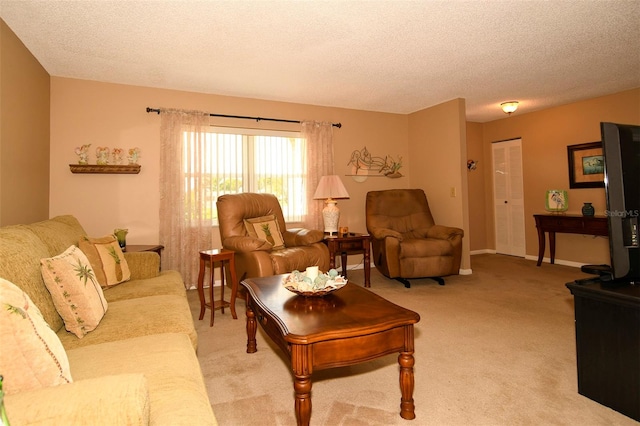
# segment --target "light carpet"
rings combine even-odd
[[[418,312],[422,319],[415,327],[415,392],[416,420],[408,421],[399,417],[400,395],[397,355],[390,355],[356,366],[317,371],[313,375],[311,425],[339,426],[387,425],[632,425],[637,426],[638,422],[578,394],[577,387],[573,298],[564,284],[585,276],[577,268],[546,264],[536,268],[534,261],[508,256],[484,254],[471,256],[473,275],[447,277],[445,287],[427,279],[411,280],[411,288],[407,289],[397,281],[387,279],[374,269],[371,271],[372,291],[399,305]],[[213,408],[220,426],[263,425],[295,425],[293,380],[287,360],[259,327],[257,337],[258,353],[246,354],[245,303],[240,298],[237,303],[238,320],[233,320],[229,310],[216,311],[214,327],[209,327],[209,310],[202,321],[198,321],[199,305],[197,291],[188,291],[199,339],[198,355]],[[349,281],[363,283],[362,269],[348,272]]]

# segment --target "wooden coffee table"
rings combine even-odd
[[[301,297],[287,290],[281,283],[286,274],[277,276],[246,279],[240,283],[246,289],[247,353],[257,352],[256,339],[257,323],[260,323],[265,332],[284,352],[290,359],[294,376],[295,410],[298,425],[308,425],[311,417],[311,379],[312,371],[356,364],[399,351],[401,401],[400,406],[400,416],[405,419],[415,419],[415,408],[413,399],[414,381],[414,324],[421,320],[417,313],[396,305],[360,286],[350,283],[335,292],[323,297]]]

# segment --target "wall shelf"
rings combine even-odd
[[[72,173],[80,173],[103,174],[138,174],[142,166],[138,164],[116,165],[93,165],[69,164],[70,169]]]

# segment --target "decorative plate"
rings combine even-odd
[[[345,286],[348,280],[341,276],[325,274],[319,274],[316,280],[315,285],[308,281],[303,281],[307,274],[303,272],[294,271],[283,279],[283,284],[286,289],[296,294],[306,297],[321,297],[340,289]]]

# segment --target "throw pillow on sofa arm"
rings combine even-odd
[[[96,278],[103,288],[107,288],[121,283],[130,279],[131,275],[127,262],[115,236],[109,234],[108,236],[97,238],[84,237],[80,239],[78,245],[80,249],[86,256],[91,264]]]

